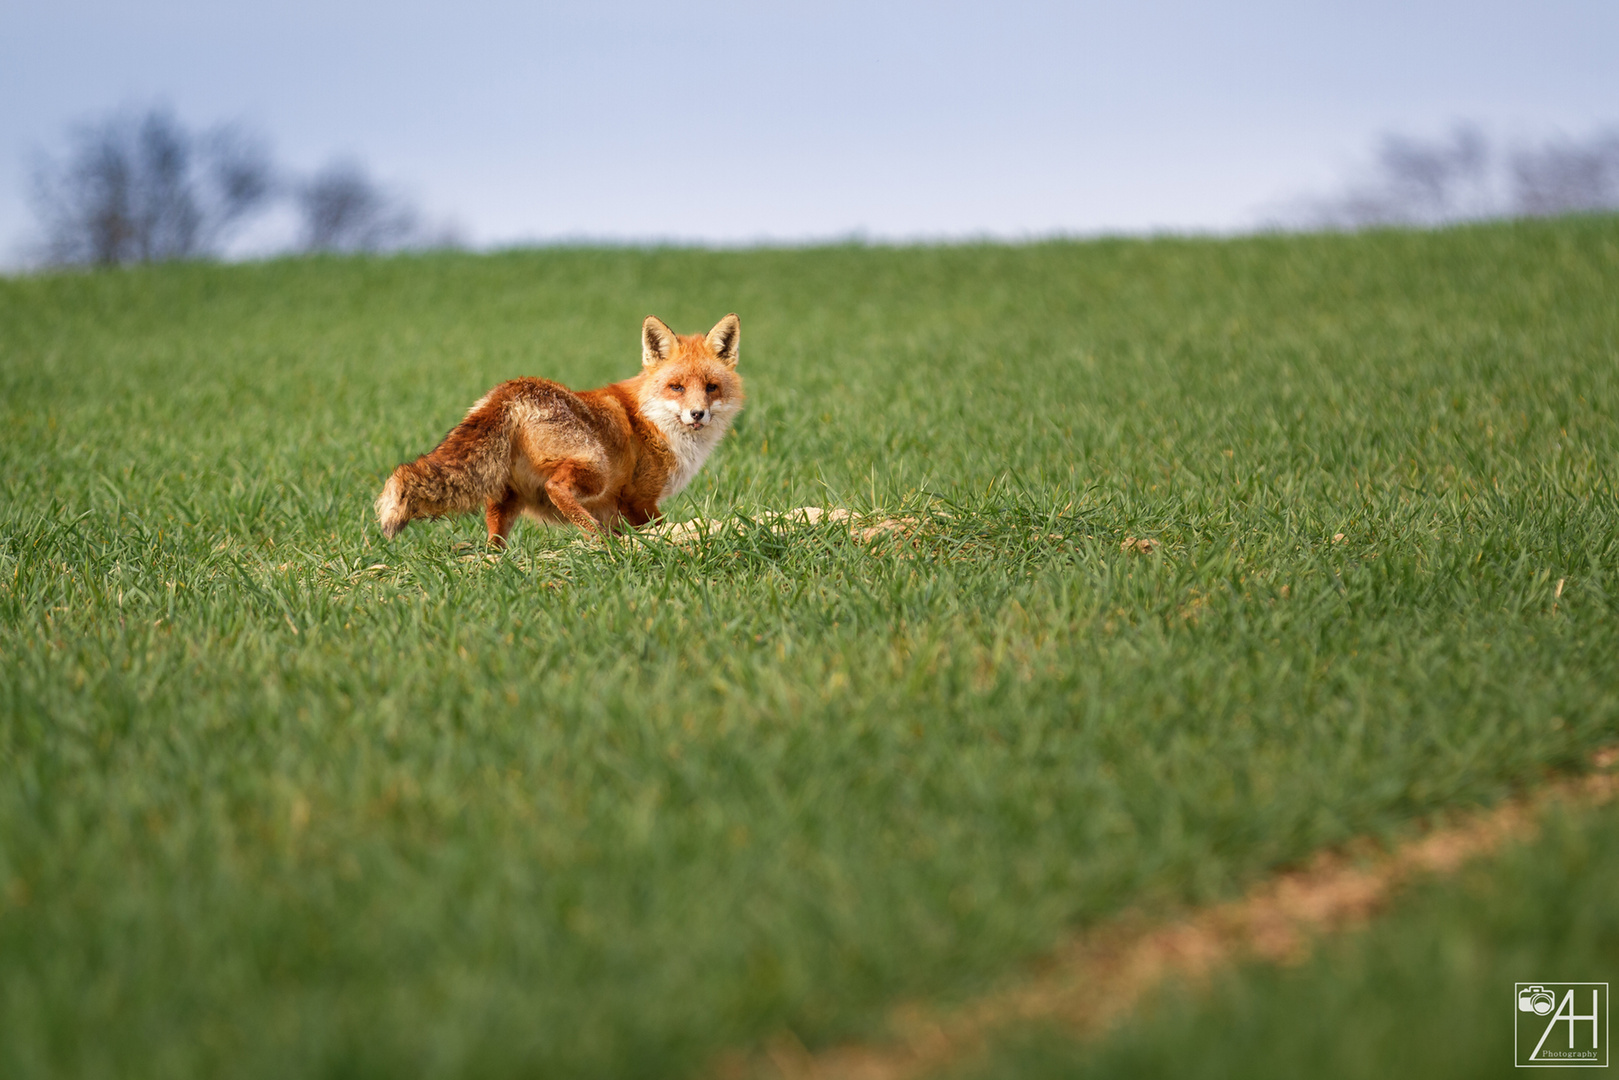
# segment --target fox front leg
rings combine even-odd
[[[619,509],[621,518],[630,528],[638,528],[656,520],[662,515],[656,504],[645,505],[630,503],[621,503]]]

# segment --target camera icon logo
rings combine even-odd
[[[1598,982],[1518,982],[1513,985],[1514,1015],[1514,1064],[1519,1067],[1584,1068],[1607,1068],[1609,1064],[1609,984]]]
[[[1531,1012],[1538,1016],[1548,1015],[1556,1006],[1556,996],[1542,985],[1535,984],[1520,989],[1518,996],[1518,1008],[1520,1012]]]

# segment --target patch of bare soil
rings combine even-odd
[[[1267,879],[1239,900],[1189,912],[1169,923],[1154,923],[1129,914],[1074,937],[1020,981],[948,1012],[910,1004],[890,1014],[891,1040],[880,1044],[842,1046],[811,1054],[789,1033],[777,1037],[758,1055],[730,1055],[716,1063],[715,1073],[724,1080],[775,1077],[784,1080],[900,1080],[928,1075],[981,1051],[996,1031],[1031,1021],[1057,1022],[1079,1037],[1099,1035],[1132,1011],[1147,993],[1172,976],[1181,981],[1204,979],[1216,966],[1249,956],[1290,964],[1305,958],[1314,937],[1363,923],[1382,908],[1400,887],[1421,876],[1452,874],[1468,861],[1496,852],[1505,842],[1531,836],[1544,809],[1558,801],[1594,806],[1619,794],[1619,746],[1595,754],[1592,774],[1552,783],[1533,795],[1450,821],[1388,851],[1368,842],[1318,854],[1306,867]]]
[[[859,541],[868,543],[884,535],[905,533],[918,523],[915,517],[860,516],[844,508],[828,509],[816,506],[805,506],[785,511],[764,513],[756,519],[778,534],[794,526],[819,524],[824,521],[847,523],[852,537]],[[678,523],[653,525],[638,531],[638,535],[657,536],[678,543],[688,543],[723,527],[725,521],[698,518]]]

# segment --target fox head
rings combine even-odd
[[[648,316],[643,323],[643,367],[641,397],[642,410],[667,433],[697,434],[712,426],[714,435],[722,432],[743,405],[742,380],[736,371],[740,333],[739,318],[733,313],[724,317],[705,335],[677,335],[657,317]]]

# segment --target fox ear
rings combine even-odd
[[[643,368],[650,369],[668,360],[673,354],[676,343],[676,337],[672,330],[655,316],[648,315],[643,323],[642,335],[643,351]]]
[[[727,315],[715,325],[707,335],[706,342],[722,362],[733,368],[737,365],[739,354],[740,325],[738,316],[733,313]]]

